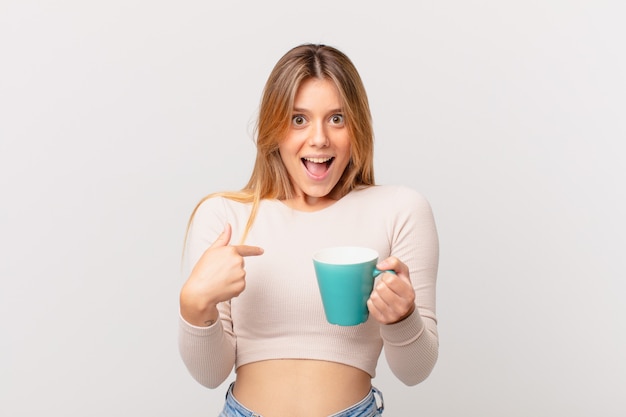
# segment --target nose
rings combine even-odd
[[[311,130],[311,134],[309,138],[309,145],[316,147],[325,147],[329,145],[329,141],[327,133],[325,127],[321,123],[313,126]]]

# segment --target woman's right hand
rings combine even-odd
[[[205,251],[196,264],[180,293],[180,311],[182,316],[188,323],[198,326],[209,326],[217,321],[219,314],[216,307],[219,302],[227,301],[239,295],[245,289],[245,280],[244,257],[261,255],[264,251],[260,247],[244,245],[229,245],[232,232],[231,226],[227,223],[223,231],[209,248]]]

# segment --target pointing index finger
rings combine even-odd
[[[261,247],[245,245],[236,245],[232,246],[234,247],[239,255],[244,257],[249,256],[257,256],[262,255],[264,251]]]

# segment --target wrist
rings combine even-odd
[[[182,289],[180,297],[180,313],[184,320],[193,325],[198,327],[209,326],[215,323],[219,317],[219,313],[217,309],[217,304],[197,297],[190,296]]]
[[[210,308],[211,309],[199,310],[194,308],[186,307],[182,304],[180,307],[180,314],[185,321],[194,326],[201,327],[207,327],[213,325],[219,318],[219,313],[216,307]]]

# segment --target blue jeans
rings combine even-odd
[[[384,405],[382,393],[372,386],[372,389],[365,398],[356,404],[329,417],[371,417],[382,416]],[[232,392],[234,383],[231,383],[226,395],[226,400],[224,408],[218,417],[262,417],[262,416],[246,408],[236,400]]]

